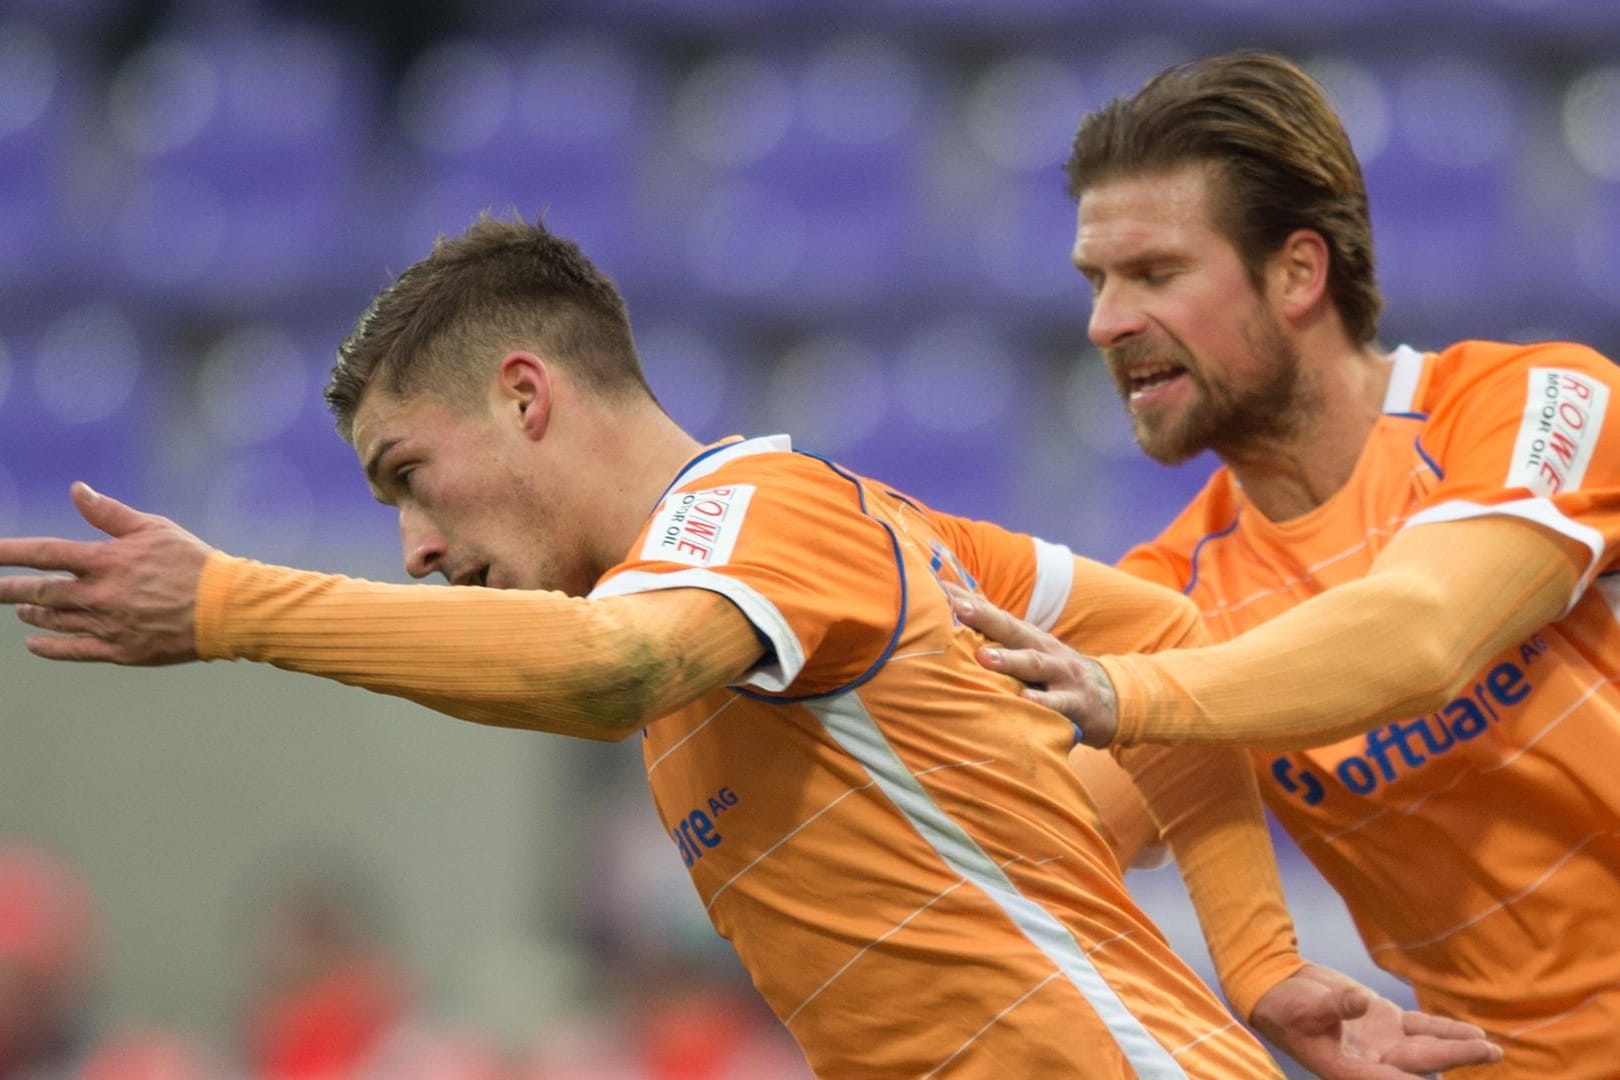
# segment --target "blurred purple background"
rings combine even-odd
[[[1073,211],[1060,167],[1079,116],[1175,60],[1246,45],[1283,50],[1321,77],[1346,119],[1369,177],[1387,311],[1383,341],[1435,348],[1463,337],[1573,337],[1620,354],[1620,6],[1608,0],[840,0],[594,0],[372,3],[7,0],[0,2],[0,534],[72,529],[65,489],[75,477],[178,520],[237,554],[401,578],[391,515],[374,504],[319,400],[334,348],[377,288],[483,209],[539,214],[617,278],[629,301],[650,380],[671,413],[701,438],[780,431],[948,510],[999,520],[1108,560],[1157,529],[1204,478],[1207,461],[1168,471],[1142,459],[1084,332],[1088,289],[1068,264]],[[529,739],[582,821],[630,796],[574,772],[634,786],[635,755]],[[95,863],[89,829],[13,788],[0,814]],[[566,936],[611,912],[583,890],[541,922]],[[666,854],[669,874],[607,891],[655,908],[679,866]],[[1291,865],[1291,888],[1338,919],[1306,870]],[[561,876],[629,874],[588,864],[574,839]],[[1358,949],[1337,923],[1324,948],[1356,964]],[[406,909],[419,867],[394,864]],[[1167,901],[1164,917],[1190,934],[1184,907]],[[519,874],[546,896],[550,868]],[[638,804],[634,820],[657,849],[658,835]],[[181,1023],[185,994],[156,1015]],[[71,784],[68,766],[40,788]]]
[[[1324,79],[1349,122],[1372,185],[1389,340],[1433,347],[1462,336],[1575,336],[1615,352],[1620,332],[1620,7],[1600,0],[1465,0],[1412,3],[892,0],[883,3],[559,2],[533,17],[519,4],[136,3],[131,0],[9,0],[0,19],[0,529],[32,529],[58,520],[65,483],[78,475],[191,522],[217,543],[298,559],[323,542],[374,541],[383,529],[318,400],[333,348],[376,288],[482,209],[539,213],[615,275],[629,298],[652,380],[674,415],[703,437],[782,430],[948,508],[1004,520],[1108,558],[1157,526],[1202,470],[1161,471],[1138,457],[1083,336],[1087,290],[1066,263],[1073,218],[1059,168],[1078,116],[1175,59],[1245,44],[1281,48]]]

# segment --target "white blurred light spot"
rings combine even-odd
[[[408,139],[422,149],[442,153],[462,153],[482,147],[504,123],[513,101],[513,74],[507,61],[492,48],[472,41],[452,41],[428,48],[414,61],[401,80],[397,101],[401,126]]]
[[[1470,168],[1497,160],[1508,152],[1515,110],[1513,95],[1501,76],[1481,63],[1459,58],[1429,61],[1408,75],[1398,93],[1397,117],[1404,136],[1416,154],[1436,164],[1454,168]]]
[[[1606,181],[1620,182],[1620,67],[1607,67],[1588,73],[1571,84],[1564,97],[1562,108],[1562,121],[1565,138],[1575,159],[1593,175]]]
[[[781,286],[801,264],[805,252],[807,228],[803,211],[795,202],[759,185],[737,183],[724,186],[713,192],[695,211],[688,225],[688,258],[704,281],[719,292],[742,296],[763,294]]]
[[[35,389],[46,411],[62,422],[73,424],[90,423],[110,416],[126,405],[136,385],[140,364],[139,343],[135,329],[123,313],[111,305],[97,303],[74,309],[61,316],[47,328],[37,351],[34,375]]]
[[[1020,170],[1044,168],[1053,170],[1055,190],[1057,173],[1072,139],[1082,107],[1083,86],[1076,73],[1053,60],[1032,56],[1021,56],[999,63],[978,79],[968,94],[965,106],[968,131],[985,155],[1006,168]]]
[[[705,336],[685,326],[665,324],[637,333],[637,347],[650,385],[661,403],[682,426],[693,431],[705,430],[718,419],[726,393],[727,367],[717,347]]]
[[[1364,165],[1376,160],[1387,146],[1392,129],[1391,106],[1388,93],[1371,69],[1350,59],[1337,57],[1321,57],[1306,64],[1305,68],[1323,87],[1344,124],[1358,158]]]
[[[31,126],[44,114],[54,94],[58,75],[56,52],[49,39],[39,28],[17,21],[0,22],[0,138],[21,131]]]
[[[688,74],[677,92],[672,119],[678,136],[694,156],[720,167],[738,167],[762,158],[782,142],[791,124],[794,108],[790,83],[782,71],[758,58],[735,54],[709,61]]]
[[[1066,410],[1074,432],[1084,446],[1095,454],[1116,459],[1136,459],[1139,453],[1129,418],[1114,381],[1101,357],[1095,349],[1087,347],[1071,369],[1067,383]]]
[[[774,427],[791,435],[796,446],[814,452],[841,453],[874,434],[887,411],[889,395],[879,359],[871,349],[848,338],[828,336],[809,339],[788,351],[773,368],[766,403]]]
[[[202,533],[212,543],[227,549],[274,561],[293,562],[311,537],[315,518],[315,501],[310,485],[302,470],[279,456],[256,452],[250,456],[227,464],[211,481],[204,505]]]
[[[223,203],[214,185],[194,177],[169,176],[136,186],[120,209],[117,225],[118,252],[129,276],[136,281],[157,285],[179,285],[194,281],[209,269],[223,244],[227,227]]]
[[[287,433],[308,401],[308,367],[295,341],[285,332],[268,326],[250,326],[238,330],[219,340],[205,354],[199,367],[197,388],[200,413],[207,428],[221,441],[235,445],[248,445],[272,439]]]
[[[899,354],[897,376],[898,400],[922,427],[947,434],[972,431],[1000,422],[1007,412],[1014,391],[1013,366],[1016,362],[1005,344],[980,320],[962,317],[946,319],[920,328],[904,343]]]
[[[636,61],[632,53],[612,40],[591,34],[581,33],[552,38],[523,65],[519,77],[518,107],[526,127],[542,138],[567,145],[611,140],[628,126],[635,101],[637,80]]]
[[[214,115],[220,94],[220,76],[212,59],[199,47],[176,39],[154,43],[128,60],[114,76],[109,93],[109,112],[113,129],[124,144],[136,152],[152,157],[180,148],[193,140]]]
[[[917,67],[903,51],[884,38],[871,35],[851,35],[836,40],[819,50],[811,59],[803,83],[803,104],[808,123],[821,133],[839,141],[856,144],[872,143],[895,137],[916,114],[921,91]]]

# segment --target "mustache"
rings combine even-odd
[[[1161,344],[1142,341],[1134,341],[1123,345],[1101,349],[1101,353],[1108,366],[1114,371],[1152,361],[1165,361],[1190,369],[1190,353],[1177,342],[1172,341]]]

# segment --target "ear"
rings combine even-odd
[[[1308,317],[1320,305],[1328,300],[1327,292],[1331,254],[1324,238],[1314,229],[1299,229],[1290,234],[1279,249],[1268,261],[1268,284],[1284,315],[1295,321]]]
[[[498,368],[494,390],[500,409],[514,416],[526,436],[535,441],[544,436],[549,424],[550,409],[554,396],[553,374],[546,362],[532,353],[515,351],[505,355]]]

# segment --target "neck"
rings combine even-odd
[[[592,475],[602,499],[593,512],[590,554],[597,577],[623,560],[666,487],[685,463],[699,451],[702,445],[650,401],[638,401],[608,416],[593,436]]]
[[[1381,411],[1391,368],[1387,356],[1371,346],[1347,346],[1307,366],[1308,389],[1299,421],[1287,435],[1220,449],[1219,456],[1242,487],[1246,498],[1269,520],[1279,522],[1295,519],[1319,507],[1347,484]]]

